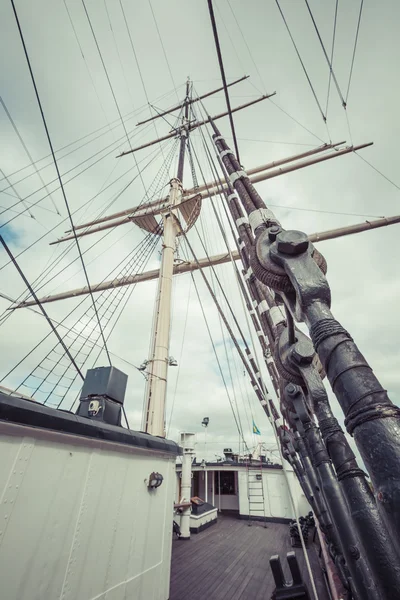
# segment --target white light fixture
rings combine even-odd
[[[178,366],[177,360],[172,356],[170,356],[168,360],[169,367],[170,366]]]
[[[148,486],[149,490],[152,490],[157,488],[160,487],[163,481],[163,477],[160,473],[154,472],[152,472],[148,479]]]

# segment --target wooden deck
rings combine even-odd
[[[295,550],[303,577],[309,588],[311,598],[313,598],[302,549],[293,549],[290,544],[288,525],[271,523],[265,529],[263,523],[255,521],[249,527],[247,521],[230,516],[219,515],[217,524],[198,534],[192,535],[190,541],[173,540],[172,553],[171,583],[169,600],[269,600],[275,587],[269,564],[270,557],[275,554],[280,554],[287,581],[291,579],[287,566],[286,553]],[[326,600],[328,597],[318,557],[318,548],[309,541],[309,557],[316,582],[319,600]]]

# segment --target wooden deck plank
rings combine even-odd
[[[269,564],[270,557],[275,554],[280,554],[286,576],[290,579],[285,554],[291,550],[288,525],[269,523],[266,529],[262,522],[254,521],[249,528],[247,520],[240,520],[231,516],[219,515],[217,524],[198,534],[192,535],[190,541],[173,540],[171,576],[170,600],[269,600],[274,588],[274,583]],[[310,543],[309,557],[321,600],[325,600],[327,594],[320,566],[316,548]],[[311,592],[306,564],[302,550],[295,548],[302,574]]]

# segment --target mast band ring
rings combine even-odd
[[[234,155],[233,151],[229,149],[227,149],[220,152],[219,157],[222,159],[224,156],[229,155]]]
[[[242,170],[238,171],[236,171],[230,174],[229,176],[230,182],[232,185],[239,179],[244,178],[248,178],[248,176],[246,172]]]
[[[270,209],[266,208],[261,208],[251,212],[248,216],[249,223],[252,229],[253,233],[259,226],[263,224],[267,224],[272,221],[274,224],[278,222],[274,214]]]

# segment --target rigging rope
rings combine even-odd
[[[53,388],[49,391],[45,403],[52,396],[57,396],[61,399],[58,406],[60,406],[70,389],[76,379],[67,376],[68,369],[64,369],[57,382],[51,382]],[[122,290],[122,288],[118,289],[117,294],[117,302],[114,303],[115,297],[114,293],[116,289],[112,288],[102,292],[99,298],[104,298],[104,300],[99,308],[99,312],[103,309],[108,298],[114,295],[111,305],[115,308],[109,312],[112,313],[107,316],[107,311],[110,311],[109,307],[105,307],[102,317],[107,317],[106,327],[121,303],[128,289]],[[164,161],[158,172],[148,189],[149,193],[152,189],[154,195],[159,192],[159,182],[169,177],[168,171],[174,155],[177,143],[177,139],[172,143],[167,161]],[[138,272],[143,270],[158,241],[158,237],[152,233],[148,233],[146,237],[132,252],[135,253],[138,247],[144,258],[138,268]],[[52,349],[36,368],[40,368],[45,370],[42,366],[43,361],[47,359],[54,363],[53,366],[44,379],[33,393],[35,394],[54,371],[61,362],[64,356],[60,355],[59,361],[52,361],[49,357],[54,348]],[[89,339],[96,327],[96,323],[89,334],[86,345],[90,344],[92,349],[86,354],[84,354],[84,360],[80,359],[82,366],[86,363],[98,342],[100,334],[95,341]],[[71,348],[78,337],[83,337],[78,335],[75,330],[76,326],[88,315],[88,311],[92,310],[90,306],[83,315],[74,323],[65,336],[65,339],[72,332],[77,336],[72,340]],[[118,316],[110,332],[107,337],[108,340],[129,299],[131,296],[136,285],[135,283],[131,288],[129,295]],[[34,374],[35,368],[26,379],[20,385],[33,389],[26,381],[32,376],[38,378],[38,376]],[[58,385],[66,390],[63,395],[53,393]],[[85,346],[85,341],[75,354],[76,359],[82,353]],[[71,382],[67,386],[60,383],[63,378]],[[24,359],[23,359],[4,377],[7,377],[13,370],[19,366]],[[87,329],[91,319],[83,324],[83,329]],[[150,249],[150,253],[144,254],[141,248],[145,251],[146,247]],[[77,308],[82,305],[86,298],[86,296],[79,304]],[[103,281],[109,277],[113,271],[110,272]],[[138,253],[136,252],[135,256],[131,259],[130,264]],[[98,354],[96,361],[100,355],[102,350]],[[66,318],[75,310],[74,308]],[[32,350],[34,351],[40,344],[39,344]],[[33,352],[31,351],[25,358]],[[128,269],[125,265],[124,270]],[[126,259],[119,264],[121,265]],[[128,276],[129,272],[124,275]],[[143,203],[143,199],[139,205]]]
[[[7,245],[2,236],[0,234],[0,241],[8,255],[13,262],[16,268],[24,282],[30,291],[35,300],[44,316],[49,324],[53,332],[57,336],[58,342],[63,348],[69,359],[76,369],[80,377],[84,379],[82,374],[74,359],[71,355],[63,340],[57,331],[43,306],[40,302],[30,284],[18,264]]]
[[[58,177],[63,197],[66,207],[72,230],[74,233],[77,247],[85,277],[87,284],[90,290],[90,285],[85,265],[78,240],[75,230],[69,205],[61,177],[54,150],[44,113],[32,68],[26,46],[15,5],[14,0],[11,0],[12,6],[24,51],[30,73],[41,115],[46,134],[53,158],[55,167]],[[104,335],[102,333],[103,344],[111,365],[111,359],[109,355]],[[97,314],[96,304],[91,289],[90,293],[94,309]],[[100,321],[97,315],[100,331],[102,330]]]
[[[361,19],[364,0],[361,0],[360,8],[357,26],[355,40],[353,52],[351,65],[348,83],[346,94],[346,103],[348,98],[350,87],[352,76],[355,57],[358,39],[360,25]]]
[[[48,191],[47,186],[43,180],[42,176],[33,161],[32,155],[30,153],[16,125],[2,97],[0,97],[0,101],[7,116],[17,136],[27,155],[35,169],[36,174],[40,179],[44,187],[48,193],[51,201],[55,209],[57,214],[60,215],[60,213],[52,196],[50,192]],[[5,177],[7,180],[8,182],[8,177]],[[11,184],[12,188],[14,189],[13,185]]]
[[[233,118],[231,108],[224,67],[217,29],[213,8],[212,0],[207,0],[214,38],[218,59],[224,90],[230,124],[235,147],[236,156],[239,163],[240,163],[239,151],[238,146]]]
[[[62,221],[58,223],[50,229],[44,234],[33,242],[26,248],[16,255],[16,259],[23,254],[45,238],[48,234],[54,231],[58,228],[60,224],[64,223],[69,220],[67,216]],[[73,216],[79,212],[84,208],[88,206],[101,192],[100,191],[84,203],[72,212]],[[131,181],[120,190],[117,195],[106,208],[107,210],[120,196],[136,179],[138,176],[137,174]],[[124,174],[120,176],[105,188],[101,191],[105,191],[107,189],[131,170],[127,170]],[[0,271],[11,263],[9,262],[0,267]],[[144,168],[145,169],[151,164],[151,160]],[[9,221],[3,225],[7,225],[11,220],[9,220]],[[147,158],[151,155],[148,155],[144,158]]]
[[[155,25],[159,39],[162,49],[167,66],[171,79],[174,88],[176,93],[176,96],[179,102],[179,97],[177,91],[177,87],[174,79],[169,61],[166,52],[164,45],[158,25],[157,21],[151,1],[152,0],[148,0],[148,1]]]
[[[286,28],[294,47],[297,55],[302,67],[314,97],[324,122],[326,123],[326,117],[323,111],[309,76],[296,44],[292,35],[285,17],[278,0],[275,0],[277,6],[281,15]]]
[[[216,349],[205,313],[203,306],[193,273],[191,273],[191,278],[193,282],[196,293],[200,306],[207,330],[212,346],[213,350],[218,366],[220,373],[225,389],[231,408],[234,419],[239,435],[242,439],[244,444],[247,446],[247,444],[245,440],[236,415],[223,372]],[[185,241],[187,242],[187,237]]]
[[[192,285],[192,278],[189,281],[189,288],[186,309],[181,347],[178,362],[178,368],[174,391],[172,399],[171,409],[169,419],[166,435],[167,439],[169,437],[169,433],[174,409],[175,402],[178,385],[180,373],[181,364],[183,355],[184,344],[189,312],[190,300]]]
[[[108,124],[100,127],[61,147],[55,151],[56,156],[60,152],[81,141],[107,128]],[[123,115],[125,122],[144,111],[144,110],[148,105],[146,104],[133,111],[131,111]],[[96,138],[76,148],[69,153],[58,159],[64,158],[64,157],[88,144],[109,132],[106,131]],[[112,130],[121,127],[121,123],[119,118],[118,118],[110,122]],[[31,164],[24,166],[9,174],[10,177],[18,173],[31,167],[33,165]],[[33,164],[37,164],[52,156],[51,153],[33,162]],[[169,91],[157,98],[156,101],[159,101],[174,93]],[[49,165],[53,164],[51,160]]]
[[[233,16],[240,33],[243,40],[245,44],[251,60],[260,79],[260,81],[266,94],[267,90],[260,72],[258,68],[246,39],[240,26],[240,24],[232,8],[232,6],[230,0],[227,0],[228,4],[228,5]]]
[[[90,69],[84,53],[75,27],[67,4],[67,0],[63,0],[64,4],[73,32],[84,62],[91,82],[100,107],[103,113],[104,118],[106,122],[110,132],[111,132],[110,124],[105,111],[104,107],[102,103]]]
[[[128,23],[123,5],[122,0],[119,0],[121,10],[125,24],[133,54],[135,62],[141,81],[148,107],[151,107],[147,90],[145,84],[143,76],[138,59],[133,42],[133,41]],[[155,121],[152,122],[157,138],[159,137],[157,127]],[[174,90],[176,91],[176,86]],[[151,109],[150,114],[151,116]]]
[[[336,30],[337,18],[338,8],[338,4],[339,0],[336,0],[333,31],[332,40],[332,45],[331,49],[330,64],[333,65],[333,60],[335,44]],[[327,118],[328,113],[328,109],[330,93],[331,80],[332,76],[332,72],[330,69],[329,75],[328,86],[326,106],[325,113]]]
[[[67,374],[68,370],[62,362],[64,356],[56,352],[54,346],[41,361],[29,374],[16,389],[16,392],[20,387],[24,386],[34,390],[33,395],[37,393],[42,386],[55,371],[59,365],[65,370],[60,374],[55,375],[60,378],[56,383],[50,382],[54,387],[48,392],[42,392],[48,396],[44,401],[45,404],[51,396],[59,396],[63,400],[76,379],[76,377],[68,378]],[[95,315],[89,316],[94,307],[90,306],[69,328],[63,339],[70,337],[82,328],[82,332],[86,330],[90,327],[91,320],[94,324],[77,350],[74,346],[75,342],[82,336],[77,333],[73,337],[68,348],[73,351],[75,360],[80,362],[82,368],[84,366],[101,337],[100,332],[94,342],[91,338],[97,327]],[[113,306],[114,299],[117,297],[117,303],[115,310],[117,309],[119,304],[128,288],[119,288],[115,297],[115,289],[109,289],[105,290],[99,295],[98,304],[98,310],[105,324],[104,329],[106,328],[114,313],[107,315],[110,308],[107,304],[108,299],[113,296],[110,306]],[[145,259],[149,252],[153,250],[158,241],[157,235],[148,234],[132,252],[134,254],[127,266],[125,266],[122,272],[128,268],[128,265],[132,263],[132,270],[137,264],[138,272],[143,268],[142,256]],[[33,377],[42,379],[41,383],[34,389],[31,385],[25,383]],[[47,370],[48,372],[44,379],[34,373],[38,369]],[[66,388],[63,396],[56,395],[55,390],[58,386]],[[42,365],[47,360],[54,363],[50,370]],[[63,378],[69,379],[70,383],[67,387],[60,383]],[[53,353],[59,356],[59,360],[54,360],[50,357]],[[86,355],[84,352],[85,346],[90,346],[90,350]],[[80,306],[86,299],[85,297],[78,306]],[[72,310],[63,321],[73,312]],[[99,354],[105,349],[102,347]],[[106,278],[113,274],[111,272]],[[87,322],[82,320],[88,318]]]
[[[333,79],[343,107],[346,108],[346,102],[343,96],[338,83],[330,61],[328,56],[324,45],[314,17],[308,2],[308,0],[305,0],[306,5],[312,21],[319,40],[325,57],[329,67],[330,73]],[[336,20],[335,23],[336,26]]]

